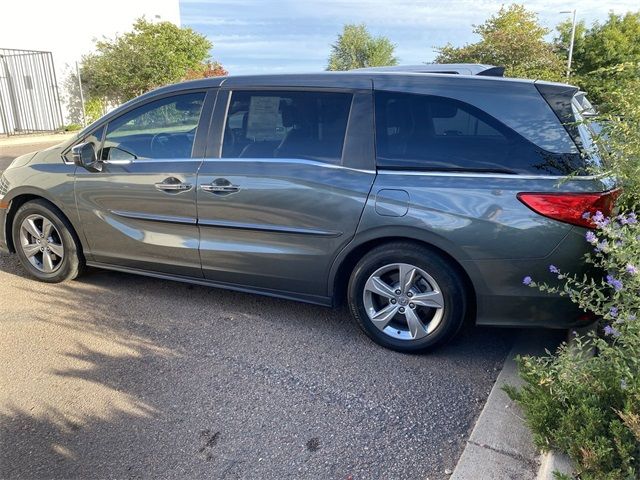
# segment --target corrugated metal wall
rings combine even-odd
[[[0,49],[0,134],[12,135],[54,131],[60,129],[63,125],[63,120],[58,89],[51,52],[10,49]]]

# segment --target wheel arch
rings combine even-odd
[[[428,248],[445,258],[460,275],[464,282],[469,298],[469,318],[475,318],[477,308],[479,284],[472,279],[479,278],[474,273],[470,262],[461,262],[460,259],[465,260],[467,256],[457,248],[434,236],[425,236],[424,232],[412,230],[390,231],[383,229],[358,238],[358,241],[352,241],[338,256],[331,269],[328,287],[333,299],[334,304],[339,305],[344,303],[350,275],[358,261],[371,250],[381,245],[396,242],[411,242]]]
[[[72,227],[72,233],[81,249],[81,255],[84,248],[77,227],[72,220],[59,205],[44,192],[29,190],[25,190],[16,193],[9,199],[10,203],[5,222],[5,237],[9,251],[12,253],[16,252],[12,233],[13,221],[17,212],[21,206],[30,201],[41,200],[51,205]]]

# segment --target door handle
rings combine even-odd
[[[201,185],[201,189],[204,191],[214,193],[231,193],[239,191],[239,187],[232,185]]]
[[[239,186],[231,184],[227,179],[219,178],[214,180],[209,184],[204,184],[200,186],[203,191],[220,195],[223,194],[229,194],[237,192],[240,190]]]
[[[178,193],[187,191],[191,190],[193,186],[191,184],[183,183],[179,180],[174,177],[171,177],[164,180],[163,182],[154,184],[155,188],[161,191],[169,193]]]

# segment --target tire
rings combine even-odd
[[[351,314],[367,336],[383,347],[406,353],[421,353],[445,343],[457,333],[464,322],[468,302],[463,279],[455,268],[438,253],[424,246],[409,242],[394,242],[374,248],[357,263],[351,275],[348,287],[348,301]],[[406,280],[401,285],[400,276]]]
[[[65,217],[55,206],[44,200],[34,200],[26,203],[19,208],[14,217],[12,227],[12,233],[13,243],[20,262],[29,275],[40,281],[51,283],[57,283],[74,279],[83,272],[85,265],[80,243],[73,228]]]

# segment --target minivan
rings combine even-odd
[[[346,301],[355,320],[371,339],[383,346],[403,352],[421,352],[452,338],[467,319],[481,325],[566,328],[587,323],[593,318],[563,298],[523,286],[523,277],[545,279],[550,264],[571,272],[584,272],[585,230],[591,226],[584,212],[610,212],[616,196],[615,181],[591,172],[598,159],[590,147],[589,131],[580,122],[584,93],[566,84],[453,72],[404,71],[400,68],[296,75],[229,76],[192,81],[159,88],[118,107],[61,145],[16,158],[0,179],[0,250],[15,253],[29,275],[47,283],[73,279],[89,266],[333,306]]]

